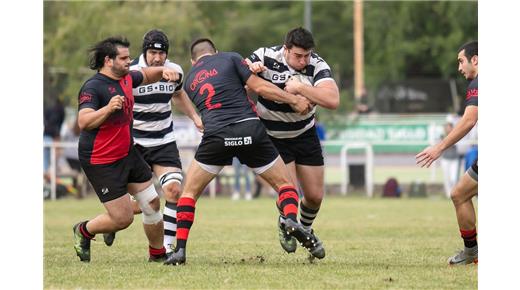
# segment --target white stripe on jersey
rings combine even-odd
[[[158,82],[151,84],[140,86],[133,89],[134,96],[146,96],[154,94],[172,94],[179,89],[178,85],[182,83],[182,79],[177,82],[173,83]],[[152,132],[156,132],[169,127],[173,120],[170,113],[165,119],[153,121],[143,121],[134,118],[133,128],[137,130]],[[167,103],[152,103],[148,104],[135,102],[133,110],[136,113],[144,112],[149,113],[162,113],[172,111],[172,103],[171,101]],[[134,135],[134,142],[145,147],[156,146],[176,141],[173,129],[161,138],[136,138]],[[141,54],[139,58],[138,63],[130,67],[131,70],[140,70],[141,68],[148,67],[143,54]],[[177,64],[166,60],[164,66],[173,69],[183,75],[184,74],[182,68]]]
[[[167,142],[170,142],[175,141],[175,135],[173,131],[167,134],[162,138],[156,139],[158,138],[134,138],[134,143],[136,143],[144,147],[150,147],[157,146],[165,144],[164,140],[172,140]],[[139,143],[137,143],[137,140],[139,140]]]
[[[283,119],[286,122],[295,122],[307,119],[311,117],[315,112],[316,111],[316,107],[313,108],[310,112],[305,115],[301,115],[298,113],[287,113],[276,111],[269,110],[263,106],[259,101],[256,106],[257,106],[257,112],[262,118],[267,120],[278,121]]]
[[[289,131],[275,131],[266,129],[266,132],[273,137],[282,139],[285,138],[294,138],[302,134],[314,126],[315,122],[315,121],[314,117],[309,124],[308,124],[303,128],[299,130]]]
[[[168,119],[161,120],[157,121],[147,121],[137,120],[135,118],[133,123],[134,127],[139,127],[139,130],[148,131],[159,131],[169,127],[171,123],[172,122]]]
[[[330,76],[330,67],[326,62],[315,53],[311,54],[309,65],[314,67],[314,71],[312,76],[303,75],[304,72],[300,72],[293,69],[288,65],[285,59],[283,46],[276,46],[257,49],[254,53],[265,64],[266,57],[276,61],[272,68],[267,66],[267,70],[259,74],[262,77],[275,84],[283,84],[288,81],[292,75],[298,75],[307,79],[309,83],[315,86],[325,80],[335,80]],[[259,102],[257,102],[257,111],[260,117],[267,120],[284,122],[288,123],[302,121],[310,118],[316,112],[314,107],[312,111],[305,115],[289,112],[276,111],[268,109]],[[310,119],[303,129],[282,131],[267,130],[268,134],[277,138],[293,138],[303,133],[314,125],[314,119]],[[329,72],[324,76],[323,72]],[[285,69],[281,64],[284,64]]]
[[[167,103],[160,103],[146,104],[134,103],[134,106],[133,111],[136,112],[154,112],[161,113],[166,112],[171,110],[171,102]]]

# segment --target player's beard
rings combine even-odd
[[[116,66],[112,67],[112,72],[115,76],[122,77],[129,73],[129,65],[126,65],[122,66]]]

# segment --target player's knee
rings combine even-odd
[[[143,222],[145,224],[156,224],[162,220],[162,215],[160,212],[160,200],[158,195],[153,185],[151,185],[144,190],[138,193],[134,196],[142,212]]]
[[[450,194],[451,199],[454,205],[456,205],[456,206],[461,204],[465,201],[463,192],[456,186],[452,189],[452,190]]]
[[[163,187],[163,190],[165,199],[170,202],[175,202],[179,199],[181,192],[181,187],[179,183],[171,183]]]

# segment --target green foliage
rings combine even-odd
[[[447,267],[446,259],[462,246],[452,205],[444,199],[400,199],[396,200],[334,197],[330,196],[325,199],[315,224],[316,233],[323,241],[327,251],[327,257],[312,264],[307,261],[307,253],[300,246],[293,255],[284,253],[278,242],[276,223],[277,211],[272,198],[263,198],[249,202],[234,202],[227,198],[208,199],[202,197],[197,204],[196,216],[188,244],[188,260],[186,265],[176,267],[147,263],[147,243],[143,231],[140,217],[136,216],[131,227],[118,233],[112,247],[105,247],[100,234],[92,244],[92,261],[88,264],[81,263],[73,251],[72,225],[76,222],[104,212],[104,208],[95,197],[79,201],[72,199],[44,203],[44,228],[43,285],[45,289],[329,289],[476,289],[478,268],[473,265],[462,267]]]
[[[236,51],[245,57],[258,47],[282,44],[286,32],[292,28],[303,25],[304,2],[299,1],[126,1],[64,2],[44,1],[44,25],[45,99],[53,94],[69,100],[74,106],[80,86],[94,72],[89,70],[87,49],[99,40],[112,35],[125,35],[132,42],[131,55],[136,58],[140,53],[141,40],[145,32],[152,28],[160,28],[169,35],[171,43],[170,58],[181,65],[186,72],[190,69],[188,46],[194,38],[204,36],[212,37],[221,51]],[[477,38],[477,2],[435,1],[380,1],[364,1],[364,42],[365,80],[368,91],[373,93],[382,82],[417,77],[449,78],[457,76],[456,63],[456,50],[464,42]],[[353,65],[353,1],[312,1],[312,28],[317,46],[316,51],[329,63],[342,92],[341,105],[338,111],[344,112],[352,109]]]

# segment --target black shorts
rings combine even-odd
[[[279,154],[266,133],[264,125],[258,120],[248,120],[242,122],[231,124],[221,129],[217,132],[209,136],[203,136],[202,140],[195,155],[195,159],[202,164],[222,166],[231,165],[233,157],[237,157],[241,163],[246,165],[251,168],[261,167],[267,165],[275,160]]]
[[[127,187],[128,183],[142,183],[151,180],[152,176],[150,168],[134,147],[132,146],[127,156],[112,163],[106,164],[91,164],[88,161],[80,159],[81,166],[99,198],[102,203],[118,198],[124,195],[128,192]]]
[[[285,163],[287,164],[294,161],[297,164],[301,165],[320,166],[324,165],[324,162],[321,144],[317,134],[315,126],[314,126],[295,138],[277,138],[270,136],[273,143],[276,147]]]
[[[179,153],[177,146],[175,141],[169,143],[161,145],[150,147],[145,147],[135,143],[135,147],[140,154],[150,167],[153,165],[159,165],[165,167],[174,167],[182,169],[182,165],[180,160]]]

